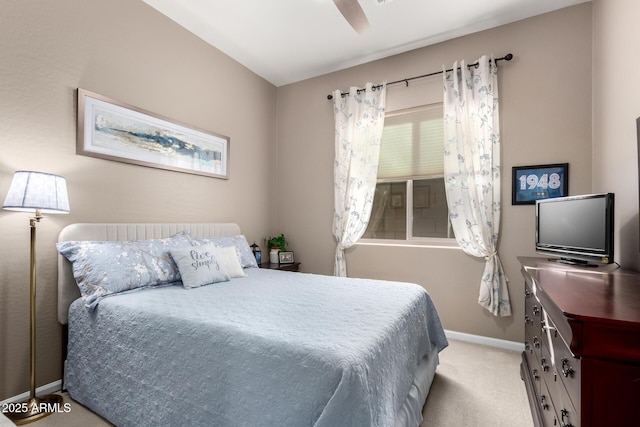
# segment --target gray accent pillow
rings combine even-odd
[[[230,277],[226,270],[220,263],[216,252],[217,248],[212,244],[205,244],[207,245],[191,246],[171,250],[170,253],[178,267],[182,279],[182,283],[185,289],[190,289],[219,282],[229,281]]]

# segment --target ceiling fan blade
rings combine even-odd
[[[357,0],[332,0],[347,21],[354,29],[357,33],[361,33],[368,29],[370,25],[364,12]]]

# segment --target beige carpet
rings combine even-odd
[[[450,346],[440,353],[440,364],[423,412],[424,420],[420,427],[498,427],[502,426],[517,427],[531,427],[533,424],[524,386],[519,373],[520,353],[456,340],[450,340]],[[111,424],[74,401],[65,393],[65,402],[71,402],[72,408],[69,413],[60,413],[51,415],[30,425],[37,427],[93,427],[110,426]],[[0,416],[0,426],[5,426]]]
[[[450,346],[440,353],[440,364],[437,369],[433,384],[423,411],[424,420],[420,427],[447,427],[451,426],[496,427],[532,427],[533,423],[524,384],[520,377],[519,368],[521,357],[521,352],[512,351],[455,340],[449,340]]]

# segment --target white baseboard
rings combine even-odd
[[[519,352],[524,351],[524,343],[510,341],[482,336],[459,332],[446,330],[445,333],[448,338],[464,341],[510,350],[519,351]]]
[[[62,388],[62,380],[58,380],[51,383],[44,385],[40,387],[36,388],[36,396],[42,395],[46,395],[54,393],[60,391]],[[28,400],[30,397],[30,392],[28,391],[21,394],[11,397],[0,402],[0,406],[4,404],[16,403]]]

